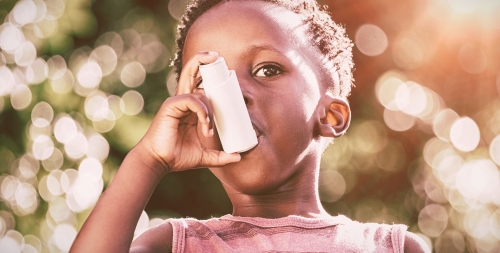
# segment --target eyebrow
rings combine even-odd
[[[284,56],[284,54],[279,50],[271,45],[267,44],[262,44],[264,45],[254,45],[252,46],[247,50],[243,53],[244,58],[245,57],[247,57],[255,53],[262,51],[271,51],[279,54]]]

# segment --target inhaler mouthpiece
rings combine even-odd
[[[241,90],[234,70],[229,70],[223,57],[219,57],[215,62],[205,65],[200,65],[199,69],[203,80],[203,87],[207,96],[209,99],[214,112],[214,118],[218,134],[224,150],[226,153],[243,152],[253,148],[258,142],[255,132],[252,126],[251,122]]]

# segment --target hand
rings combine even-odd
[[[225,165],[234,162],[238,162],[241,158],[238,153],[230,154],[218,150],[206,148],[200,140],[198,125],[200,125],[201,133],[206,137],[212,137],[214,134],[213,117],[213,112],[208,99],[202,92],[195,92],[198,69],[200,64],[207,64],[215,61],[218,56],[216,52],[199,52],[187,62],[180,75],[176,96],[168,98],[162,105],[154,119],[152,124],[144,137],[135,148],[141,148],[146,150],[156,162],[160,164],[163,170],[158,172],[162,174],[174,171],[179,171],[192,168],[205,167],[216,167]]]

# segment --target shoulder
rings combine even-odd
[[[407,253],[429,253],[431,252],[428,245],[427,244],[421,237],[411,232],[406,231],[404,241],[404,252]]]
[[[173,229],[172,225],[168,220],[156,226],[151,228],[146,231],[133,241],[130,250],[131,253],[140,253],[163,252],[172,252],[173,233]]]

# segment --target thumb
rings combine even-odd
[[[201,161],[200,166],[205,167],[217,167],[226,165],[230,163],[239,162],[241,159],[241,155],[238,153],[232,153],[230,154],[223,151],[221,151],[210,149],[204,149],[203,152],[202,160]]]

